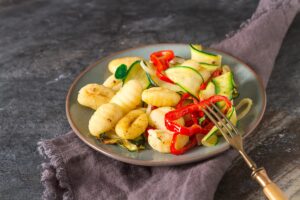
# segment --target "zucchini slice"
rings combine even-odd
[[[201,141],[204,146],[209,146],[206,141],[209,141],[210,138],[213,137],[217,136],[218,128],[215,126],[213,126],[213,127],[205,136],[202,140],[203,141]],[[236,126],[237,122],[237,118],[236,109],[233,107],[231,107],[228,111],[226,115],[226,116],[233,124],[234,125]]]
[[[210,97],[214,95],[215,95],[215,85],[210,81],[207,85],[205,89],[206,90],[200,90],[199,95],[199,97],[201,101]]]
[[[151,84],[146,74],[146,73],[140,65],[140,60],[137,61],[135,61],[129,68],[126,77],[124,78],[123,85],[129,81],[130,80],[138,80],[141,84],[143,88],[144,89],[148,88]]]
[[[232,100],[233,97],[234,87],[233,75],[232,72],[227,72],[217,77],[212,79],[213,84],[214,82],[215,88],[215,93],[218,95],[226,96],[229,100]],[[222,111],[226,102],[221,101],[223,102],[218,102],[217,105]]]
[[[155,75],[151,75],[147,73],[147,76],[152,85],[161,87],[169,89],[176,92],[185,92],[182,88],[175,84],[172,84],[161,80]]]
[[[187,60],[184,62],[179,66],[183,66],[190,67],[198,71],[202,68],[201,67],[199,63],[200,62],[198,62],[194,60]]]
[[[180,65],[181,66],[189,67],[194,69],[200,73],[205,83],[210,77],[211,75],[211,72],[205,68],[200,65],[200,63],[194,60],[187,60]]]
[[[200,49],[199,46],[190,44],[191,54],[191,59],[200,62],[204,63],[211,64],[219,66],[221,65],[222,56],[220,55],[215,54],[207,52],[202,50],[202,46]]]
[[[155,73],[155,69],[148,63],[144,61],[144,66],[145,64],[144,68],[141,63],[141,66],[145,72],[148,79],[151,85],[155,86],[156,87],[163,87],[171,90],[177,92],[184,92],[183,89],[178,86],[179,85],[169,83],[161,80],[157,77]]]
[[[209,64],[201,62],[199,63],[201,67],[205,68],[207,70],[212,73],[213,72],[218,69],[220,69],[220,66],[212,64]]]
[[[189,93],[195,97],[198,98],[198,94],[200,89],[200,85],[203,83],[203,79],[200,73],[196,70],[190,67],[182,66],[175,66],[177,67],[168,68],[165,72],[167,76],[185,91]]]
[[[226,96],[230,101],[232,98],[233,91],[234,89],[234,85],[233,76],[232,72],[227,72],[223,74],[212,79],[213,84],[214,82],[215,88],[215,92],[217,95],[221,95]]]
[[[219,139],[217,135],[213,134],[208,137],[205,136],[201,141],[201,143],[204,144],[202,145],[207,147],[216,146],[218,143]]]

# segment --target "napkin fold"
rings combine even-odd
[[[42,170],[41,181],[45,188],[42,198],[46,200],[55,200],[62,199],[66,200],[81,199],[85,200],[94,199],[104,199],[108,200],[121,199],[170,199],[209,200],[213,199],[215,191],[220,180],[231,163],[237,155],[233,150],[229,150],[218,156],[202,162],[170,167],[149,167],[135,166],[117,161],[103,155],[85,145],[72,131],[64,135],[49,140],[45,140],[38,142],[38,147],[41,154],[45,157],[45,161],[42,165]],[[255,12],[251,18],[242,24],[241,28],[235,32],[228,35],[227,38],[220,42],[212,45],[212,47],[225,51],[239,58],[251,66],[263,79],[264,86],[266,86],[283,39],[293,19],[300,9],[300,0],[261,0]]]

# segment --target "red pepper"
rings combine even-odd
[[[213,128],[214,124],[214,123],[210,121],[210,122],[207,123],[204,127],[209,130],[211,130]]]
[[[191,116],[190,115],[186,115],[183,117],[185,124],[185,126],[188,127],[193,125],[194,123],[194,122]]]
[[[195,112],[196,113],[192,113],[190,114],[193,122],[194,124],[198,124],[199,113]]]
[[[193,103],[195,104],[199,103],[198,99],[194,98],[193,99]]]
[[[177,140],[177,135],[180,133],[174,133],[173,137],[171,142],[170,151],[172,154],[178,155],[182,154],[193,147],[197,144],[197,141],[195,136],[190,137],[190,141],[187,145],[180,149],[176,149],[175,145]]]
[[[200,90],[205,90],[207,86],[207,85],[208,84],[203,82],[200,86]]]
[[[171,50],[163,50],[161,51],[155,52],[150,55],[150,59],[156,67],[156,74],[158,77],[160,79],[166,82],[172,83],[173,84],[174,82],[166,76],[163,72],[165,70],[168,68],[169,68],[169,63],[175,56],[173,51]]]
[[[186,99],[190,97],[190,94],[188,93],[184,93],[181,97],[181,98],[177,105],[176,104],[176,109],[183,107],[183,104]]]
[[[151,111],[157,109],[159,107],[155,106],[152,106],[151,104]]]
[[[188,93],[184,93],[181,97],[181,98],[177,105],[176,104],[176,109],[180,108],[184,106],[183,104],[184,104],[186,99],[190,98],[191,96],[192,100],[193,100],[193,103],[198,103],[199,102],[198,99],[197,99],[193,97]]]
[[[221,75],[222,74],[222,70],[220,69],[215,70],[212,74],[212,78],[214,78]]]
[[[201,115],[203,115],[203,113],[202,109],[206,109],[204,108],[211,103],[215,103],[220,101],[224,101],[227,109],[226,110],[230,107],[231,107],[231,103],[228,99],[227,97],[219,95],[215,95],[199,103],[195,104],[188,105],[184,107],[168,112],[165,116],[165,124],[168,130],[173,131],[171,132],[179,133],[183,135],[191,136],[197,133],[207,134],[210,129],[205,128],[201,127],[198,123],[188,127],[182,126],[174,121],[188,114],[197,112]]]
[[[198,113],[191,113],[190,116],[186,116],[190,118],[186,118],[185,121],[186,126],[191,126],[193,124],[198,122],[198,119],[197,119],[199,115]],[[192,96],[188,93],[184,93],[181,98],[179,102],[176,106],[176,109],[183,107],[183,105],[186,99],[187,99]],[[198,103],[198,100],[196,98],[192,97],[194,103]]]

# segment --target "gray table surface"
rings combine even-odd
[[[40,199],[43,190],[40,180],[41,165],[42,159],[36,149],[36,143],[40,140],[58,136],[70,130],[65,114],[65,95],[74,77],[89,64],[106,55],[138,45],[166,42],[197,43],[208,45],[223,38],[225,34],[238,28],[240,23],[250,17],[257,5],[257,0],[243,0],[201,1],[197,0],[183,1],[166,0],[162,1],[86,0],[0,0],[0,189],[0,199]],[[266,113],[256,132],[247,140],[247,148],[254,160],[260,165],[265,166],[270,175],[293,200],[300,199],[300,58],[300,15],[298,15],[289,30],[279,54],[267,89],[268,103]],[[217,190],[215,199],[263,199],[261,191],[257,184],[250,179],[250,172],[242,160],[237,160],[228,171],[222,180]]]

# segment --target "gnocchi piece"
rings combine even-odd
[[[143,60],[143,58],[139,57],[121,57],[123,58],[118,58],[113,60],[109,62],[108,67],[109,71],[114,74],[116,70],[121,64],[125,64],[127,67],[128,69],[135,61],[139,60]]]
[[[115,131],[118,136],[123,139],[134,139],[142,134],[146,129],[148,125],[148,119],[146,114],[143,110],[139,109],[131,111],[122,118],[117,124],[115,128]]]
[[[153,149],[162,153],[170,153],[170,149],[171,143],[173,136],[174,133],[169,131],[153,129],[149,129],[151,130],[148,130],[149,135],[148,136],[148,142],[149,144]],[[180,135],[180,133],[177,137],[176,143],[175,146],[176,149],[179,149],[185,146],[189,141],[189,137],[184,135]]]
[[[141,104],[141,96],[143,88],[139,82],[140,81],[134,80],[130,80],[123,86],[111,100],[110,102],[119,105],[125,113],[129,112],[131,110],[135,109],[137,106]]]
[[[177,105],[180,100],[180,95],[173,91],[169,89],[160,87],[152,87],[154,88],[147,89],[143,91],[142,96],[142,100],[148,104],[159,107],[168,106],[173,106]]]
[[[112,103],[108,103],[100,106],[94,113],[90,118],[88,127],[90,132],[93,136],[99,137],[99,135],[107,131],[110,131],[122,117],[123,116],[123,112],[121,108],[117,105]]]
[[[116,91],[118,91],[122,86],[122,81],[117,79],[116,79],[114,75],[109,76],[106,80],[105,80],[103,84],[104,86],[112,89]]]
[[[164,130],[168,130],[165,125],[165,114],[169,112],[170,111],[175,110],[174,108],[170,107],[162,107],[152,110],[149,116],[149,125],[157,129]],[[181,118],[175,121],[180,125],[184,125],[184,120],[185,119]]]
[[[77,99],[78,103],[84,106],[91,108],[95,110],[100,106],[103,104],[108,103],[110,100],[115,94],[114,90],[113,90],[102,85],[97,84],[93,83],[95,84],[88,84],[83,87],[79,90],[79,93]]]

